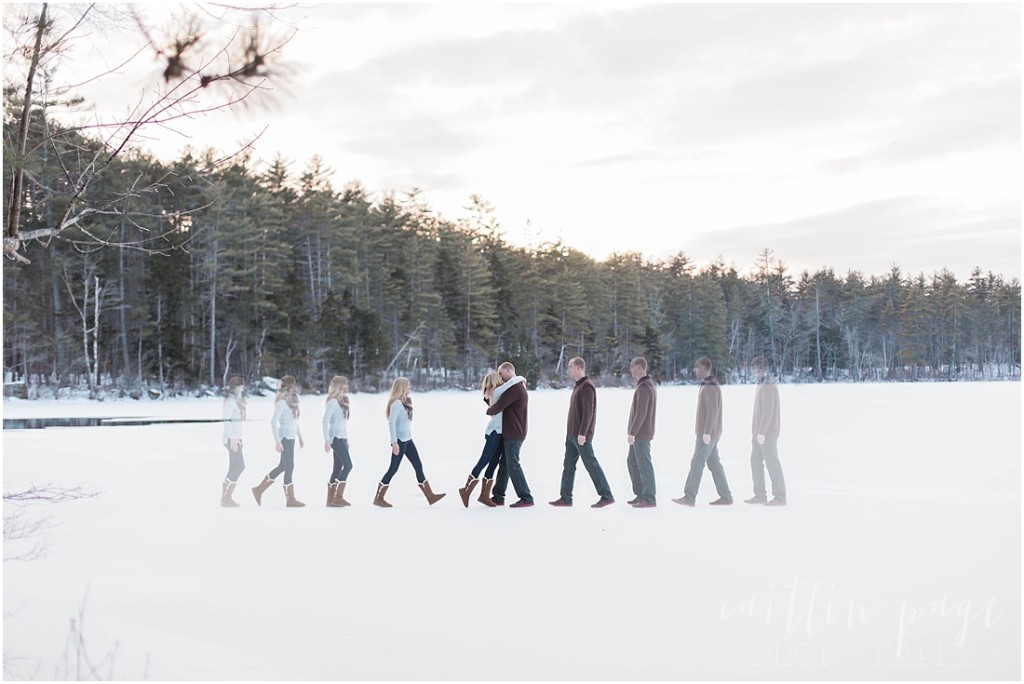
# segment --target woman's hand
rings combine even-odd
[[[324,446],[324,451],[326,452],[330,452],[331,450],[331,445],[330,443],[325,441]]]
[[[400,453],[400,449],[397,441],[392,443],[392,455],[396,456]]]
[[[278,454],[282,454],[283,452],[283,446],[281,442],[277,442],[275,446],[276,450]]]

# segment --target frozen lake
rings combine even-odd
[[[539,505],[526,510],[463,508],[456,491],[480,453],[486,419],[478,392],[417,393],[413,433],[433,488],[449,496],[429,509],[405,463],[389,489],[390,511],[370,505],[389,454],[383,395],[352,394],[350,509],[324,507],[330,461],[319,430],[324,397],[303,396],[301,424],[307,445],[296,453],[295,488],[306,509],[286,509],[279,482],[257,507],[249,491],[277,461],[269,425],[271,398],[251,398],[245,433],[246,468],[236,493],[241,509],[218,507],[227,460],[217,422],[3,431],[5,491],[36,484],[85,485],[101,492],[93,499],[19,509],[5,503],[5,515],[50,516],[45,558],[4,563],[4,677],[65,678],[75,665],[65,657],[69,623],[84,603],[86,649],[103,677],[119,679],[914,679],[1019,679],[1021,675],[1021,505],[1020,384],[1014,383],[781,386],[782,434],[778,444],[791,504],[783,509],[742,504],[751,493],[749,428],[754,386],[725,386],[722,458],[737,505],[710,508],[715,488],[706,472],[695,509],[677,506],[692,451],[696,387],[661,387],[653,452],[660,506],[645,510],[630,508],[625,433],[631,389],[599,389],[596,449],[618,503],[602,510],[588,508],[597,497],[582,465],[576,475],[576,508],[555,509],[544,502],[557,498],[569,389],[531,392],[530,432],[522,452],[524,470]],[[207,420],[220,416],[219,398],[157,402],[3,401],[4,418],[103,417]]]

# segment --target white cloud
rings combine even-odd
[[[424,188],[424,200],[450,219],[462,215],[469,193],[480,193],[497,207],[497,216],[514,239],[529,219],[535,229],[601,256],[630,248],[661,255],[687,244],[697,262],[718,254],[744,264],[758,250],[746,242],[766,226],[808,229],[799,217],[824,217],[821,225],[838,226],[853,209],[858,225],[885,227],[889,239],[855,243],[839,230],[817,230],[813,250],[784,231],[774,247],[782,260],[878,272],[887,270],[895,244],[907,250],[906,267],[928,270],[976,258],[980,266],[1019,275],[1019,259],[1004,258],[1020,218],[1020,6],[1010,5],[900,4],[494,4],[349,4],[294,8],[299,33],[285,51],[294,68],[271,109],[258,108],[185,129],[195,140],[218,144],[272,122],[256,150],[266,160],[278,152],[301,163],[318,153],[344,178],[359,178],[374,193]],[[938,225],[933,205],[907,205],[896,222],[891,197],[942,197],[963,220],[940,223],[951,237],[921,242],[918,230]],[[116,102],[116,88],[105,89],[103,101]],[[972,244],[970,233],[990,231]],[[183,144],[172,135],[165,146]]]

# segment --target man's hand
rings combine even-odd
[[[759,445],[763,445],[765,441],[765,436],[762,434],[757,434],[756,437],[757,442]]]
[[[584,435],[578,435],[577,437],[577,441],[579,446],[582,446],[586,444],[586,436]]]
[[[704,434],[703,437],[703,443],[708,446],[711,442],[711,435],[709,434]]]
[[[635,436],[633,435],[627,435],[627,441],[629,445],[634,445],[635,441]]]

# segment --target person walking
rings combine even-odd
[[[636,508],[647,508],[656,507],[656,487],[651,450],[651,445],[655,432],[657,394],[655,384],[648,374],[648,363],[644,357],[635,357],[630,364],[630,373],[637,383],[634,393],[627,428],[627,440],[629,447],[627,466],[634,496],[628,503]]]
[[[778,387],[769,369],[767,358],[758,355],[753,361],[753,367],[758,379],[752,418],[752,445],[751,464],[754,496],[744,502],[751,504],[765,504],[771,506],[785,506],[787,502],[785,479],[778,453],[778,440],[780,433],[780,403]],[[765,467],[771,480],[773,498],[768,501],[765,480]]]
[[[695,363],[694,369],[696,376],[701,382],[698,392],[698,401],[695,427],[696,443],[687,478],[684,487],[684,496],[673,501],[682,505],[694,507],[705,464],[711,472],[719,498],[709,504],[714,505],[731,505],[733,500],[719,455],[718,444],[722,431],[722,397],[719,382],[713,374],[712,364],[709,358],[701,357]]]
[[[458,490],[464,506],[468,507],[469,499],[483,471],[484,477],[478,502],[490,507],[497,505],[491,500],[491,493],[494,481],[494,473],[503,455],[502,420],[502,412],[490,417],[485,429],[485,443],[480,457],[468,476],[465,485]],[[521,376],[516,376],[503,383],[499,374],[495,371],[490,371],[482,381],[483,401],[489,406],[500,399],[501,395],[514,384],[527,381]]]
[[[287,507],[304,507],[304,503],[296,499],[292,480],[294,465],[294,453],[296,438],[301,449],[305,446],[298,422],[300,411],[296,379],[289,374],[280,379],[271,422],[276,450],[280,456],[278,465],[266,475],[261,483],[252,489],[257,504],[261,505],[262,495],[275,481],[279,475],[284,475],[283,484]]]
[[[516,383],[506,390],[499,400],[493,403],[486,411],[487,415],[494,416],[502,413],[502,431],[504,455],[498,469],[493,490],[492,501],[498,505],[503,505],[509,479],[512,483],[519,500],[509,508],[522,508],[534,506],[534,500],[531,493],[520,462],[520,452],[527,435],[528,421],[528,392],[524,383]],[[506,382],[515,376],[515,367],[509,362],[504,362],[497,369],[502,380]]]
[[[229,459],[228,471],[222,484],[222,496],[220,504],[223,507],[240,507],[232,496],[239,478],[245,467],[242,449],[242,428],[246,413],[245,383],[240,376],[233,376],[229,380],[223,405],[223,421],[222,442],[228,451]]]
[[[600,508],[613,504],[614,500],[607,479],[594,453],[593,446],[596,418],[597,399],[595,386],[586,373],[586,361],[580,357],[574,357],[568,361],[567,372],[575,382],[570,401],[560,491],[560,496],[557,500],[549,502],[554,507],[569,507],[573,505],[573,489],[577,462],[581,459],[600,497],[591,507]]]
[[[379,483],[373,505],[386,508],[393,507],[384,498],[393,477],[398,469],[403,457],[407,458],[413,466],[419,486],[431,506],[442,499],[447,493],[434,494],[426,478],[416,446],[413,441],[411,428],[413,412],[412,400],[410,396],[411,384],[407,377],[398,377],[393,382],[390,392],[385,414],[388,419],[391,443],[391,461],[388,469]]]
[[[333,452],[333,467],[328,484],[326,507],[346,507],[352,505],[343,497],[348,476],[352,469],[352,465],[347,438],[347,429],[350,412],[350,401],[347,393],[348,381],[345,376],[338,375],[333,377],[329,386],[322,423],[325,452]]]

